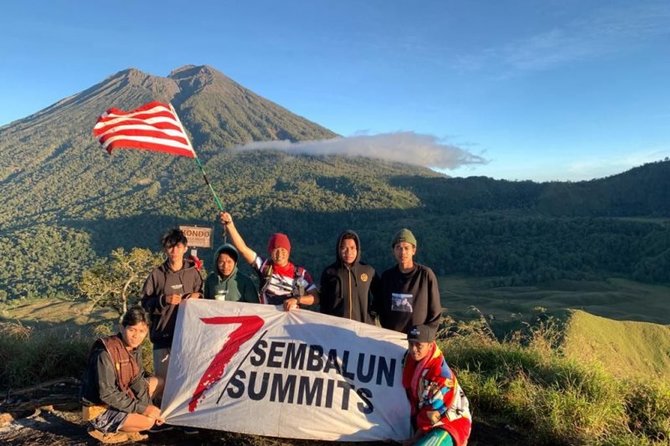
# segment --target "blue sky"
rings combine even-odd
[[[461,0],[407,1],[403,0],[199,1],[139,1],[93,2],[23,0],[3,2],[0,8],[0,126],[29,115],[61,99],[81,91],[126,68],[133,67],[160,77],[185,64],[210,65],[258,94],[332,130],[356,144],[396,134],[427,140],[432,149],[446,152],[435,164],[450,176],[482,175],[513,180],[588,180],[622,172],[635,166],[670,156],[670,3],[666,0]],[[467,156],[447,157],[454,151]]]

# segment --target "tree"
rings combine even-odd
[[[129,299],[133,296],[139,297],[144,281],[153,267],[162,262],[161,256],[147,249],[139,248],[133,248],[129,253],[122,248],[114,249],[109,258],[98,263],[83,273],[79,286],[79,291],[91,301],[90,312],[97,306],[115,308],[121,316],[127,311]]]

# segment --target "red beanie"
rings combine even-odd
[[[271,254],[274,249],[279,248],[283,248],[287,250],[290,255],[291,246],[287,235],[282,233],[274,233],[270,238],[268,242],[268,253]]]

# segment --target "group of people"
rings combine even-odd
[[[186,257],[188,242],[182,231],[173,228],[160,240],[167,260],[152,271],[143,286],[141,306],[131,308],[124,317],[118,334],[97,340],[91,351],[83,392],[84,416],[90,423],[89,434],[107,443],[142,439],[141,431],[163,424],[159,408],[151,402],[160,400],[167,373],[179,304],[185,300],[199,298],[279,305],[286,311],[317,305],[322,313],[372,324],[407,334],[409,348],[404,360],[402,381],[410,403],[414,435],[406,444],[465,445],[470,434],[471,418],[467,399],[434,339],[442,314],[437,278],[430,268],[414,261],[418,243],[410,229],[401,229],[394,237],[391,244],[396,264],[379,275],[373,267],[361,261],[361,240],[354,231],[348,230],[339,235],[336,245],[336,260],[323,270],[318,286],[306,269],[290,262],[291,246],[288,236],[282,233],[273,233],[268,242],[266,258],[248,246],[237,229],[230,214],[222,211],[219,219],[231,241],[217,249],[214,256],[215,270],[203,280],[196,261]],[[148,333],[153,346],[154,376],[146,376],[141,366],[139,346]],[[248,263],[259,278],[259,287],[237,269],[240,257]]]

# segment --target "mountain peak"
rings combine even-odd
[[[178,89],[174,81],[168,78],[152,75],[135,68],[130,68],[120,71],[107,79],[101,84],[111,83],[121,87],[127,86],[134,87],[140,87],[155,92],[158,96],[165,97],[166,95],[172,95],[176,94]]]
[[[141,71],[141,70],[134,68],[128,68],[110,76],[109,80],[124,80],[130,83],[139,84],[148,78],[152,76]]]
[[[218,75],[222,74],[219,71],[208,65],[190,65],[185,65],[175,69],[167,76],[170,78],[180,78],[201,75],[208,76]]]
[[[9,147],[27,138],[31,138],[31,147],[26,146],[25,151],[0,163],[0,181],[17,170],[15,165],[36,167],[40,160],[48,157],[57,158],[58,148],[68,146],[69,141],[76,140],[89,142],[92,123],[106,110],[113,107],[125,110],[131,110],[151,101],[171,102],[175,107],[201,157],[213,154],[221,150],[252,141],[287,140],[310,140],[332,138],[334,133],[257,95],[208,65],[184,65],[174,70],[166,77],[152,75],[133,67],[119,71],[87,89],[59,101],[46,108],[1,129],[0,154]],[[35,157],[36,150],[43,150],[43,158]]]

